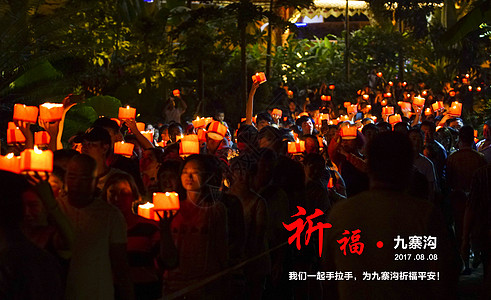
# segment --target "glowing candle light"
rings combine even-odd
[[[158,192],[157,193],[153,193],[153,200],[154,210],[179,210],[180,206],[178,193],[174,192],[168,192],[164,193]]]
[[[194,154],[199,154],[199,145],[200,147],[199,139],[198,135],[194,134],[189,135],[185,136],[180,140],[179,150],[179,154],[182,156],[188,156]]]
[[[265,76],[264,72],[259,72],[252,76],[252,79],[254,83],[259,82],[261,84],[267,81],[266,77]]]
[[[34,146],[34,149],[25,149],[21,154],[21,161],[20,163],[21,167],[21,171],[25,171],[52,172],[53,168],[53,153],[51,150],[47,150],[43,151],[38,149],[37,146]]]
[[[133,154],[134,144],[130,143],[126,143],[123,141],[121,142],[116,142],[114,145],[114,154],[125,155],[123,156],[131,157]]]
[[[39,109],[40,113],[39,118],[44,121],[51,122],[57,121],[62,119],[63,113],[64,111],[63,104],[53,103],[45,103],[41,105],[40,105]]]
[[[301,153],[305,151],[305,141],[298,141],[294,142],[288,142],[288,153],[292,154],[296,154]]]
[[[129,106],[125,107],[120,107],[119,110],[118,118],[121,120],[130,119],[135,119],[136,115],[136,109]]]
[[[399,114],[395,114],[388,117],[390,118],[388,120],[390,125],[393,125],[397,123],[402,122],[402,119],[400,115]]]
[[[13,120],[26,121],[24,122],[32,123],[36,123],[39,110],[38,107],[34,106],[27,106],[23,104],[15,104],[14,107],[14,111]]]
[[[34,144],[37,145],[48,145],[50,142],[50,137],[47,131],[39,131],[34,133]]]
[[[420,106],[424,106],[425,102],[425,98],[418,96],[416,97],[414,97],[413,102],[414,105]]]
[[[8,171],[14,173],[19,174],[20,172],[20,157],[18,156],[14,156],[13,152],[8,154],[9,155],[4,156],[0,156],[0,170]]]

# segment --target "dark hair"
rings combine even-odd
[[[30,187],[27,181],[23,176],[9,172],[4,171],[0,171],[0,229],[4,229],[6,234],[10,229],[17,229],[22,221],[23,215],[23,209],[22,194]]]
[[[202,154],[194,154],[187,157],[184,161],[181,167],[179,174],[181,174],[186,164],[192,161],[196,161],[203,169],[204,178],[207,185],[202,186],[202,190],[208,192],[210,185],[215,186],[221,186],[222,172],[220,166],[221,164],[216,157],[212,155]]]
[[[436,129],[436,126],[434,122],[428,121],[427,120],[423,121],[420,125],[421,127],[424,126],[428,126],[429,128],[431,133],[435,133]]]
[[[86,154],[79,154],[73,157],[72,157],[69,163],[76,163],[80,166],[83,166],[87,168],[90,172],[90,173],[94,173],[96,171],[97,165],[95,159],[90,156]]]
[[[394,125],[394,130],[395,132],[399,132],[405,134],[407,134],[409,130],[410,129],[408,124],[405,122],[399,122]]]
[[[468,145],[472,145],[474,140],[474,130],[472,126],[466,125],[461,128],[459,132],[459,141]]]
[[[116,132],[119,132],[120,128],[120,127],[117,122],[106,117],[101,117],[94,121],[92,126],[94,127],[98,127],[109,128]]]
[[[296,125],[297,125],[301,127],[304,122],[307,122],[312,119],[308,116],[302,116],[296,120]]]
[[[132,193],[133,197],[135,201],[139,199],[140,197],[139,191],[134,179],[131,175],[125,172],[116,172],[118,173],[113,173],[106,181],[103,188],[102,193],[102,199],[107,202],[107,191],[110,186],[119,182],[126,181],[129,183]]]
[[[369,133],[373,133],[373,135],[377,135],[379,133],[379,129],[375,124],[371,123],[368,124],[363,126],[365,127],[362,128],[362,134],[365,136],[369,135]]]
[[[269,113],[265,112],[260,112],[262,113],[258,113],[256,119],[256,124],[260,122],[259,121],[263,120],[268,122],[269,124],[273,123],[273,121],[272,117]]]
[[[384,132],[388,131],[392,131],[392,129],[391,125],[387,122],[382,121],[382,122],[377,123],[376,125],[379,129],[379,131],[384,131]]]
[[[316,153],[313,153],[309,154],[304,157],[303,163],[306,167],[308,165],[312,167],[314,172],[313,173],[318,176],[322,173],[322,171],[326,169],[326,164],[325,160],[322,156],[322,155]]]
[[[258,139],[265,138],[266,138],[272,141],[275,145],[282,140],[282,135],[280,130],[274,127],[270,126],[266,126],[259,131],[258,135]]]
[[[367,152],[369,173],[372,180],[391,184],[395,187],[401,187],[408,183],[413,165],[413,148],[408,136],[397,132],[383,132],[374,137],[369,144]]]

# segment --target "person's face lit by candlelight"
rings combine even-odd
[[[198,192],[201,190],[203,181],[203,169],[201,165],[195,160],[189,160],[185,165],[181,173],[181,182],[184,188],[188,192]]]

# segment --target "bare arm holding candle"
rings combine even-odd
[[[413,108],[415,112],[415,117],[411,125],[411,127],[415,126],[420,123],[421,119],[421,115],[423,110],[423,106],[415,105],[413,105]]]
[[[159,221],[160,229],[160,241],[161,245],[160,248],[160,252],[161,260],[165,269],[173,269],[177,267],[179,263],[179,258],[178,251],[174,243],[171,232],[171,223],[176,214],[175,212],[171,211],[163,211],[159,213],[160,223]]]
[[[47,131],[50,137],[50,142],[48,148],[53,151],[54,151],[58,150],[57,145],[57,138],[59,130],[59,127],[60,121],[52,122],[46,122],[40,119],[39,120],[39,125]]]
[[[20,129],[26,139],[25,148],[26,149],[32,149],[34,146],[34,139],[33,134],[30,129],[30,127],[31,123],[27,123],[29,122],[15,120],[14,122],[16,126]]]
[[[246,107],[246,125],[252,125],[253,107],[253,105],[254,95],[256,91],[260,84],[259,82],[254,82],[252,85],[249,95],[248,100]]]
[[[154,148],[152,141],[150,141],[145,137],[144,137],[138,129],[136,123],[137,122],[133,119],[129,119],[127,120],[123,120],[126,125],[131,131],[135,136],[135,137],[144,149],[149,149]]]

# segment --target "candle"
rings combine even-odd
[[[477,92],[480,92],[482,89],[479,85],[476,89]]]
[[[292,154],[296,154],[301,153],[305,151],[305,141],[299,141],[295,142],[288,142],[288,153]]]
[[[426,108],[425,111],[425,116],[428,116],[432,114],[432,112],[430,108]]]
[[[469,78],[471,76],[469,74],[465,74],[465,78]]]
[[[382,75],[382,72],[378,72],[376,75],[378,76],[376,77],[382,77],[383,73]]]
[[[207,131],[205,129],[201,128],[199,128],[197,132],[198,138],[199,141],[202,142],[206,142],[206,135]]]
[[[469,85],[468,88],[469,91],[472,91],[472,86]]]
[[[460,117],[462,110],[462,103],[456,102],[457,101],[453,102],[451,107],[449,109],[448,114],[451,116],[456,117]]]
[[[427,91],[425,90],[423,91],[422,92],[422,96],[425,96],[423,97],[427,96]]]
[[[334,187],[333,180],[332,176],[331,178],[330,176],[327,187],[329,189]]]
[[[444,108],[443,106],[443,102],[439,101],[436,102],[432,104],[433,111],[435,111],[435,112],[440,110]]]
[[[47,131],[39,131],[34,133],[34,144],[37,145],[48,145],[50,142],[50,137]]]
[[[350,107],[351,106],[351,102],[344,102],[343,106],[346,108]]]
[[[293,91],[288,91],[287,93],[289,98],[293,98]]]
[[[388,82],[389,86],[393,86],[393,82],[391,81]]]
[[[39,110],[38,107],[34,106],[27,106],[23,104],[15,104],[14,107],[14,111],[13,120],[26,121],[24,122],[32,123],[36,123]]]
[[[179,154],[182,156],[186,156],[194,154],[199,154],[200,150],[199,148],[200,144],[199,143],[199,139],[198,135],[194,134],[189,135],[185,136],[180,140],[179,150]]]
[[[395,114],[394,113],[394,107],[392,106],[386,106],[388,107],[383,107],[382,110],[382,114],[389,115]]]
[[[145,131],[146,127],[146,124],[143,122],[137,122],[136,124],[138,131],[143,132],[141,131]]]
[[[17,127],[16,127],[15,123],[11,122],[8,123],[7,136],[7,144],[21,143],[25,143],[26,141],[26,139],[21,130]]]
[[[407,111],[411,110],[411,103],[407,102],[399,101],[398,104],[401,108],[401,110],[406,111]]]
[[[174,97],[180,97],[180,91],[178,89],[174,89],[176,90],[172,90],[174,91],[172,92]]]
[[[63,104],[51,103],[45,103],[41,105],[40,105],[39,109],[40,113],[39,118],[44,121],[51,122],[57,121],[62,119],[63,114],[64,110]]]
[[[393,125],[397,123],[402,122],[402,119],[400,115],[399,114],[396,114],[389,116],[389,120],[388,118],[389,124]]]
[[[347,113],[349,114],[351,113],[356,114],[357,112],[357,105],[354,104],[347,107]]]
[[[177,142],[183,138],[185,136],[182,134],[179,136],[176,135],[176,141],[174,142]]]
[[[387,99],[386,101],[385,99],[381,101],[381,105],[384,106],[388,105],[387,104]]]
[[[180,206],[178,193],[174,192],[169,192],[163,193],[159,192],[157,193],[153,193],[153,198],[154,210],[179,210]]]
[[[372,107],[370,106],[372,105],[368,105],[365,107],[369,110],[367,111],[370,111]]]
[[[335,88],[335,85],[329,85],[329,89],[332,90],[336,89]]]
[[[225,136],[227,132],[227,127],[220,122],[218,121],[213,121],[208,128],[208,137],[209,137],[215,140],[222,140]]]
[[[389,98],[393,95],[389,92],[387,93],[385,93],[384,96],[385,98]]]
[[[261,84],[267,81],[267,80],[264,73],[263,72],[259,72],[252,76],[252,79],[254,83],[259,82]]]
[[[0,170],[8,171],[14,173],[19,174],[20,172],[20,157],[18,156],[14,156],[13,152],[8,154],[9,155],[4,156],[0,156]]]
[[[414,97],[413,102],[414,105],[419,106],[424,106],[425,102],[425,98],[418,96],[416,97]]]
[[[369,95],[368,94],[364,94],[363,96],[362,94],[362,98],[365,100],[368,100],[369,99]]]
[[[129,119],[135,119],[136,115],[136,109],[129,106],[125,107],[120,107],[119,109],[119,113],[118,118],[122,120]]]
[[[350,118],[346,115],[341,115],[338,117],[339,121],[348,121],[349,119]]]
[[[148,202],[144,204],[138,206],[138,215],[144,218],[152,220],[159,221],[159,217],[157,215],[154,211],[154,204]]]
[[[454,97],[456,94],[457,93],[453,90],[451,90],[450,92],[449,90],[449,95],[450,97]]]
[[[273,116],[281,117],[282,115],[282,111],[279,109],[275,109],[277,108],[273,109],[272,113],[270,114]]]
[[[407,85],[407,82],[403,82],[402,85],[405,86]]]
[[[356,126],[345,126],[341,128],[340,137],[341,135],[342,139],[355,139],[357,136],[357,130]]]
[[[148,140],[153,144],[154,141],[153,132],[152,130],[147,130],[149,131],[140,131],[141,134]]]
[[[116,142],[114,145],[114,154],[117,154],[126,156],[131,157],[133,154],[134,144],[130,143],[126,143],[123,141],[119,142]]]
[[[37,146],[34,146],[34,149],[25,149],[21,154],[21,159],[20,163],[21,167],[21,171],[25,171],[52,172],[53,168],[53,153],[51,150],[47,150],[43,151],[38,149]]]

